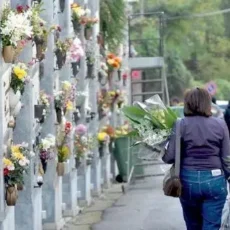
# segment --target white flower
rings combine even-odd
[[[81,139],[82,143],[87,143],[88,139],[86,136],[82,136]]]
[[[27,162],[24,160],[19,160],[19,165],[23,167],[27,165]]]
[[[11,166],[7,166],[7,169],[10,171],[16,170],[15,169],[14,165],[9,165]]]
[[[90,16],[91,14],[91,10],[87,8],[85,11],[85,15]]]

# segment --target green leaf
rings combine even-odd
[[[147,112],[140,108],[135,106],[125,106],[122,110],[122,111],[127,118],[136,123],[140,123],[141,121],[142,120],[143,120],[145,116],[149,117],[149,114]]]

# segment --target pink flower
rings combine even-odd
[[[84,135],[87,131],[87,127],[85,125],[81,124],[80,124],[76,126],[75,131],[77,135]]]

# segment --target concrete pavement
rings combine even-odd
[[[136,181],[136,184],[132,185],[128,193],[120,198],[114,205],[106,210],[103,215],[102,220],[100,223],[94,225],[92,229],[95,230],[186,230],[183,219],[182,212],[178,199],[170,198],[164,196],[162,190],[162,183],[163,177],[151,177],[145,179]]]
[[[95,200],[92,206],[84,209],[80,215],[70,220],[64,229],[67,230],[186,230],[182,215],[182,211],[178,199],[170,198],[164,196],[162,190],[162,183],[163,177],[150,177],[142,180],[138,180],[131,186],[129,191],[123,196],[121,192],[121,185],[113,185],[113,187],[105,192],[100,198]]]

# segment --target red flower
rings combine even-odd
[[[4,176],[7,176],[9,174],[9,170],[6,168],[4,168]]]
[[[19,7],[18,5],[16,9],[18,13],[23,13],[24,11],[24,10],[23,6],[19,5]]]
[[[125,81],[128,77],[128,75],[127,74],[123,74],[122,76]]]
[[[69,133],[72,127],[72,126],[71,122],[66,122],[65,127],[65,132],[68,133]]]

